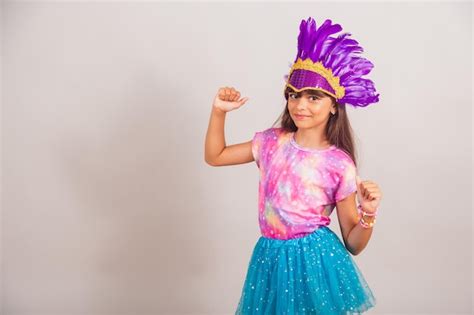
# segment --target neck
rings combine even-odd
[[[307,129],[299,128],[295,133],[294,137],[297,143],[305,147],[320,149],[328,147],[331,145],[326,137],[324,130],[318,129]]]

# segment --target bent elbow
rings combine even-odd
[[[347,246],[346,247],[347,250],[351,255],[356,256],[360,254],[361,250],[356,250],[351,248]]]
[[[213,161],[206,158],[204,158],[204,159],[206,163],[207,164],[211,166],[214,166],[213,162],[211,162]]]
[[[218,166],[218,165],[215,160],[216,159],[211,159],[207,157],[204,158],[204,159],[207,164],[211,166]]]

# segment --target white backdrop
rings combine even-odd
[[[347,108],[356,137],[360,176],[378,182],[384,194],[371,242],[361,254],[354,257],[379,302],[369,314],[472,314],[472,4],[468,2],[442,3],[262,3],[68,2],[15,2],[2,3],[2,274],[1,314],[232,314],[237,306],[251,252],[259,236],[257,209],[258,170],[254,163],[228,167],[211,167],[204,162],[204,140],[213,97],[220,86],[234,86],[251,99],[240,109],[226,116],[226,143],[249,141],[255,132],[270,127],[284,107],[283,78],[295,56],[300,21],[311,16],[319,23],[330,17],[365,48],[365,56],[376,64],[371,76],[380,94],[380,102],[363,109]],[[330,227],[341,236],[335,210]]]

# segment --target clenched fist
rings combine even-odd
[[[238,108],[245,104],[249,97],[240,98],[240,92],[236,90],[232,87],[224,87],[219,89],[213,103],[213,107],[223,112],[228,112]]]

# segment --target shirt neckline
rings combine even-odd
[[[311,148],[302,146],[297,143],[294,137],[295,136],[295,132],[291,132],[290,135],[290,143],[295,147],[300,150],[308,152],[324,152],[332,150],[336,148],[336,146],[334,145],[330,145],[329,147],[325,148]]]

